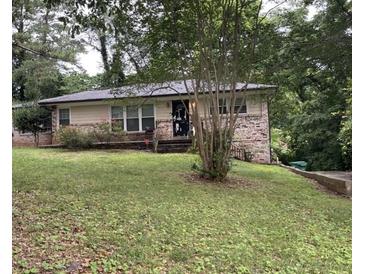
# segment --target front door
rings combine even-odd
[[[185,101],[179,100],[173,100],[172,103],[172,109],[173,129],[173,135],[176,136],[187,136],[189,131],[189,116],[188,112],[189,104],[189,100],[183,100]]]

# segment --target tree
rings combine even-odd
[[[271,105],[271,119],[273,127],[281,129],[284,135],[287,135],[288,145],[292,152],[292,160],[308,160],[308,168],[314,170],[337,170],[346,169],[346,162],[338,135],[341,129],[341,125],[348,100],[351,96],[348,84],[351,77],[351,1],[335,0],[322,0],[320,1],[296,1],[297,6],[281,12],[270,18],[275,24],[277,31],[270,33],[271,41],[277,50],[270,51],[270,56],[263,58],[267,60],[262,70],[263,78],[278,85],[279,89]],[[318,6],[317,13],[311,18],[307,17],[309,4],[314,4]]]
[[[57,20],[57,15],[61,10],[60,6],[51,8],[51,7],[38,0],[34,1],[13,0],[13,39],[12,43],[13,47],[13,99],[23,101],[36,101],[41,98],[51,97],[61,95],[61,88],[63,84],[62,72],[71,70],[69,65],[77,65],[76,58],[76,54],[82,51],[82,47],[79,41],[71,38],[68,34],[68,28],[64,29],[63,24]]]
[[[168,75],[176,74],[177,78],[183,79],[191,104],[191,116],[200,157],[202,161],[201,172],[210,179],[222,181],[226,176],[230,167],[230,152],[238,116],[244,101],[237,99],[247,91],[247,85],[238,88],[237,83],[243,81],[249,82],[254,69],[257,35],[260,22],[259,14],[262,5],[262,1],[185,1],[183,2],[162,2],[165,19],[168,23],[160,21],[170,35],[166,37],[173,43],[174,48],[168,47],[164,54],[173,57],[163,65],[169,68]],[[219,100],[228,103],[227,113],[222,115]],[[192,86],[188,86],[187,79],[193,79]],[[229,91],[222,94],[221,89]],[[157,54],[153,51],[150,55]]]
[[[103,86],[103,82],[102,75],[90,76],[88,74],[84,73],[80,73],[72,72],[73,73],[68,73],[63,75],[63,85],[61,88],[61,92],[64,94],[72,93],[95,89],[99,88]]]
[[[51,116],[51,112],[45,108],[35,107],[26,107],[15,110],[13,113],[13,123],[14,127],[18,130],[22,132],[31,132],[34,137],[34,143],[38,148],[39,140],[39,133],[45,130],[50,123]]]
[[[75,5],[74,1],[52,1],[46,1],[51,5],[59,5],[61,2],[65,8],[64,15],[59,18],[65,26],[71,26],[72,33],[78,33],[82,32],[86,34],[83,42],[100,53],[103,64],[104,71],[102,75],[102,83],[103,87],[119,87],[125,83],[125,71],[129,69],[127,64],[129,48],[131,45],[131,39],[128,37],[132,34],[133,18],[133,5],[132,1],[105,1],[86,1]],[[129,57],[133,59],[132,54]]]
[[[341,128],[338,135],[338,141],[340,142],[341,148],[344,164],[345,169],[347,170],[351,170],[352,168],[352,107],[351,88],[351,84],[349,84],[350,86],[347,90],[350,94],[346,102],[346,109],[342,115]]]

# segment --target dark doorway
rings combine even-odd
[[[172,109],[173,129],[173,136],[187,136],[189,132],[189,116],[188,112],[189,104],[189,100],[173,100],[172,103]]]

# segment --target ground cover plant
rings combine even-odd
[[[191,174],[191,167],[199,158],[192,154],[158,154],[128,151],[90,151],[44,150],[32,148],[14,148],[13,154],[13,273],[225,273],[351,273],[351,200],[317,190],[315,186],[307,180],[280,167],[234,161],[230,176],[250,183],[235,186],[226,186],[188,181],[187,175]]]

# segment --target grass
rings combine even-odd
[[[190,166],[199,159],[193,154],[159,154],[125,151],[96,151],[72,152],[61,150],[45,150],[26,148],[15,148],[13,152],[13,257],[14,273],[65,273],[72,272],[83,273],[264,273],[351,273],[351,200],[319,191],[307,180],[280,167],[234,161],[231,176],[241,177],[251,183],[245,187],[229,187],[188,182],[183,175],[191,172]]]

